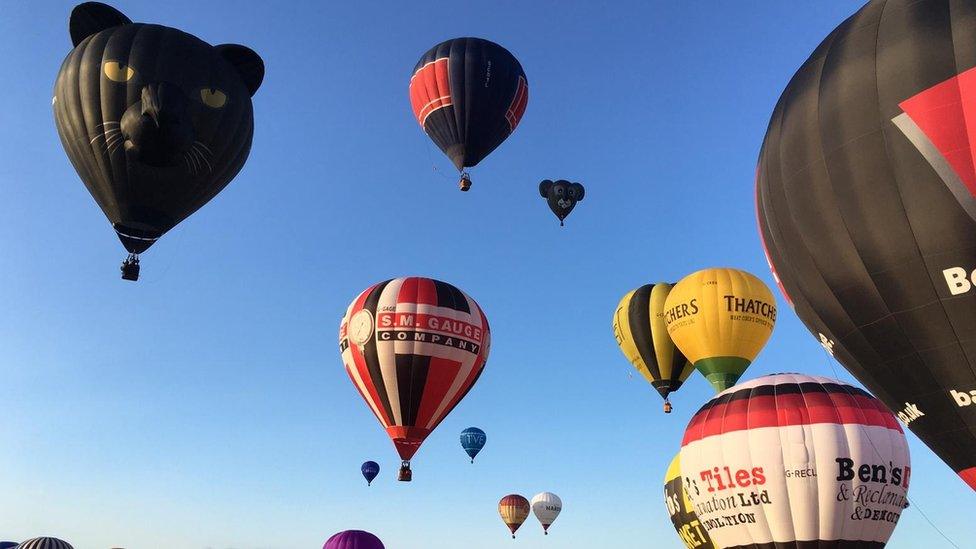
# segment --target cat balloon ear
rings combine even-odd
[[[220,54],[237,70],[249,92],[252,97],[255,94],[262,82],[264,77],[265,69],[263,61],[257,53],[245,46],[234,44],[223,44],[214,46]]]
[[[71,13],[69,23],[69,32],[74,46],[78,45],[88,37],[101,31],[113,27],[131,24],[131,20],[115,8],[99,2],[86,2],[76,6]]]
[[[577,195],[576,200],[577,202],[583,200],[585,194],[585,190],[582,184],[578,183],[572,183],[571,187],[575,190]]]
[[[547,179],[541,182],[539,186],[539,190],[540,194],[543,198],[548,198],[549,191],[553,185],[553,181]]]

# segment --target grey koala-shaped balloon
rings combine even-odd
[[[585,194],[585,190],[582,184],[563,180],[558,180],[554,182],[550,180],[545,180],[540,183],[539,190],[541,196],[546,199],[550,209],[560,219],[560,226],[564,225],[563,221],[571,212],[574,208],[577,202],[582,201]]]

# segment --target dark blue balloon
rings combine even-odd
[[[374,480],[379,473],[380,468],[377,462],[371,461],[367,461],[362,464],[361,469],[362,474],[368,482],[368,485],[371,485],[372,480]]]
[[[472,464],[475,457],[482,449],[485,445],[487,440],[485,432],[478,428],[474,427],[470,427],[462,431],[460,438],[461,446],[470,457]]]
[[[19,544],[15,542],[3,541],[1,542],[0,543],[0,549],[9,549],[14,548]]]

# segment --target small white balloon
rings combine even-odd
[[[555,494],[548,492],[543,492],[534,496],[531,501],[531,505],[533,513],[542,525],[545,533],[547,536],[549,526],[553,523],[558,516],[562,508],[562,503],[560,498]]]

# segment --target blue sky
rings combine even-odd
[[[0,540],[57,534],[81,549],[112,547],[254,549],[317,547],[335,531],[357,527],[375,532],[391,549],[679,547],[661,497],[661,480],[689,417],[713,391],[697,375],[674,397],[675,413],[662,416],[659,398],[617,351],[610,328],[611,313],[624,292],[643,283],[676,279],[698,268],[727,265],[751,270],[772,285],[755,229],[752,191],[756,157],[772,107],[789,77],[828,32],[857,8],[860,2],[637,2],[603,7],[581,2],[342,3],[194,1],[114,3],[134,20],[179,27],[211,43],[243,42],[264,57],[268,75],[254,100],[257,130],[246,167],[223,193],[143,255],[143,279],[133,285],[117,278],[123,250],[61,150],[50,109],[53,81],[70,44],[66,25],[72,2],[5,2],[0,23],[0,123],[0,392]],[[491,358],[479,383],[416,454],[413,484],[394,482],[397,454],[343,371],[336,342],[337,324],[351,298],[377,280],[415,274],[451,281],[479,301],[494,328]],[[406,88],[414,62],[434,43],[460,35],[483,36],[505,45],[521,60],[531,85],[528,110],[516,133],[473,172],[474,189],[460,195],[452,167],[416,126]],[[963,518],[976,496],[912,436],[914,506],[904,514],[889,547],[947,547],[921,511],[962,548],[976,539],[976,523]],[[778,371],[796,371],[851,380],[783,305],[773,338],[745,378]],[[495,511],[500,496],[543,492],[560,494],[565,508],[546,539],[531,517],[513,543]],[[536,191],[544,178],[581,180],[588,192],[562,230]],[[469,424],[488,432],[488,446],[471,466],[456,437]],[[384,467],[373,487],[366,488],[357,468],[368,458]]]

